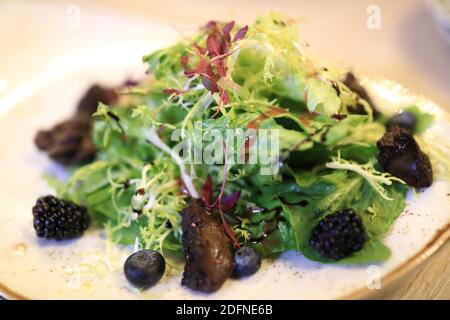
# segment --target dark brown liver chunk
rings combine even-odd
[[[378,160],[383,169],[393,175],[401,179],[411,186],[418,188],[428,187],[432,184],[433,178],[432,166],[427,155],[423,153],[412,135],[411,131],[407,129],[395,126],[389,129],[377,143],[379,151]]]
[[[92,85],[79,102],[75,113],[72,117],[62,122],[57,124],[48,130],[40,130],[35,137],[35,143],[39,150],[45,151],[51,159],[63,165],[76,165],[88,162],[94,159],[96,154],[96,149],[91,139],[91,135],[93,124],[93,119],[92,115],[96,110],[99,103],[111,104],[116,102],[118,97],[114,88],[105,88],[98,85]]]
[[[205,208],[202,201],[193,199],[182,212],[182,228],[183,234],[182,241],[186,257],[186,262],[182,281],[182,285],[186,286],[194,290],[205,292],[213,292],[219,289],[226,280],[232,274],[234,263],[230,240],[225,233],[222,224],[209,212]]]
[[[345,77],[343,81],[346,86],[351,90],[356,93],[359,97],[367,101],[372,110],[374,116],[378,116],[379,112],[376,108],[374,103],[370,97],[366,89],[361,85],[359,81],[356,77],[352,72],[348,72]],[[357,102],[357,105],[349,108],[349,111],[354,114],[366,114],[366,110],[365,110],[363,105]]]
[[[96,149],[91,140],[90,134],[91,132],[91,124],[82,120],[73,118],[58,124],[49,130],[42,130],[37,133],[35,137],[35,145],[41,150],[46,151],[49,157],[55,161],[64,165],[72,165],[87,162],[93,159],[96,153]]]
[[[96,112],[99,102],[101,102],[108,105],[114,103],[118,100],[118,96],[115,88],[106,88],[95,84],[91,86],[85,94],[80,100],[77,107],[76,112],[79,116],[85,117],[90,120],[94,112]]]

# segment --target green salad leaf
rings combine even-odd
[[[425,131],[432,123],[435,117],[431,114],[423,111],[416,106],[412,106],[407,108],[403,111],[405,111],[409,112],[415,116],[416,121],[416,125],[414,131],[417,135]]]

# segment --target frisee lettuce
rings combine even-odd
[[[382,186],[384,185],[390,186],[394,181],[399,182],[405,184],[402,180],[393,176],[388,173],[384,172],[382,173],[376,170],[373,163],[369,162],[363,165],[357,163],[353,161],[346,160],[341,157],[340,151],[338,151],[337,157],[333,157],[331,161],[325,164],[327,168],[334,169],[347,170],[352,171],[358,174],[364,178],[374,190],[376,190],[381,197],[386,200],[394,200],[388,196],[386,189]]]

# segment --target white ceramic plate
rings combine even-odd
[[[42,178],[44,171],[64,176],[64,170],[53,163],[35,149],[33,139],[37,129],[48,127],[70,114],[79,98],[91,83],[110,85],[121,83],[126,77],[143,77],[144,68],[136,57],[169,43],[174,39],[165,25],[156,24],[146,27],[152,29],[152,42],[129,41],[113,46],[81,51],[58,59],[46,69],[3,96],[0,100],[0,222],[0,293],[7,298],[56,299],[132,299],[137,298],[160,299],[200,299],[211,298],[236,299],[279,298],[298,299],[360,297],[369,293],[376,285],[377,276],[383,277],[382,286],[424,260],[450,237],[450,184],[436,179],[432,187],[416,195],[408,194],[408,206],[384,240],[392,250],[392,257],[385,263],[375,266],[343,266],[323,265],[307,260],[297,253],[287,253],[275,261],[266,261],[257,275],[242,281],[229,280],[217,293],[206,295],[193,292],[180,286],[181,273],[175,270],[166,275],[158,285],[144,292],[138,292],[128,285],[122,273],[122,264],[132,248],[107,247],[100,233],[92,231],[79,240],[61,243],[37,240],[32,227],[31,208],[37,197],[50,192]],[[436,115],[437,121],[425,136],[447,144],[450,131],[448,116],[432,103],[409,93],[399,85],[389,81],[375,81],[366,80],[365,84],[375,98],[389,112],[394,112],[398,109],[413,103]]]

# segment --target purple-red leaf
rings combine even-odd
[[[189,70],[185,70],[184,72],[187,77],[191,77],[197,74],[203,74],[206,70],[209,65],[209,63],[206,59],[202,59],[197,66],[193,69]]]
[[[223,28],[223,33],[228,34],[231,32],[235,24],[235,22],[234,21],[230,21],[230,22],[226,24]]]
[[[233,208],[236,204],[240,196],[241,191],[236,191],[238,192],[233,192],[232,194],[223,198],[221,206],[223,211],[226,211]]]
[[[206,67],[205,72],[210,78],[215,80],[216,82],[219,78],[219,76],[214,73],[212,67],[212,65],[210,64]]]
[[[206,74],[202,74],[202,83],[206,89],[213,93],[221,92],[220,91],[220,89],[216,82],[209,76]]]
[[[208,175],[206,180],[201,189],[201,198],[205,203],[206,205],[210,205],[212,199],[213,193],[213,184],[212,179],[210,175]]]
[[[230,49],[231,37],[230,33],[234,27],[235,23],[233,20],[225,25],[223,29],[223,33],[224,39],[222,43],[222,53],[224,54],[228,53]]]
[[[220,77],[225,77],[227,72],[227,68],[223,59],[218,59],[214,61],[214,65],[216,66],[217,72]]]
[[[235,35],[233,39],[233,42],[235,42],[243,39],[246,35],[248,30],[248,26],[247,25],[243,27],[235,34]]]
[[[230,49],[231,38],[230,34],[226,34],[222,45],[222,54],[226,54],[229,53]]]
[[[223,39],[222,35],[218,32],[212,32],[208,37],[206,41],[206,46],[209,53],[209,56],[214,57],[220,55],[222,50],[222,45]]]
[[[227,164],[225,161],[224,168],[224,177],[219,195],[215,201],[212,205],[207,205],[209,211],[215,208],[218,208],[224,229],[225,232],[231,240],[236,248],[239,248],[240,246],[236,238],[232,229],[229,225],[225,218],[225,214],[224,213],[222,204],[223,198],[223,194],[227,180]],[[227,154],[226,144],[222,140],[223,151],[224,149],[224,154]],[[233,201],[234,198],[236,198],[236,195],[233,195],[229,202],[232,203],[236,203],[237,200]],[[205,189],[209,189],[206,186]],[[237,195],[237,198],[239,198],[239,195]]]
[[[194,43],[193,45],[195,49],[196,49],[198,53],[202,55],[206,53],[206,49],[202,47],[201,48],[198,44]]]
[[[222,103],[225,105],[227,105],[229,102],[229,97],[226,91],[224,90],[222,90],[221,99]]]
[[[233,242],[233,246],[238,249],[240,248],[240,245],[235,236],[233,231],[226,220],[224,214],[222,210],[220,213],[220,214],[222,222],[225,232],[231,240]]]
[[[207,31],[209,31],[217,29],[217,22],[213,20],[212,20],[210,21],[209,21],[205,24],[203,28]]]
[[[185,69],[184,74],[189,78],[193,77],[196,73],[195,70],[186,70]]]

